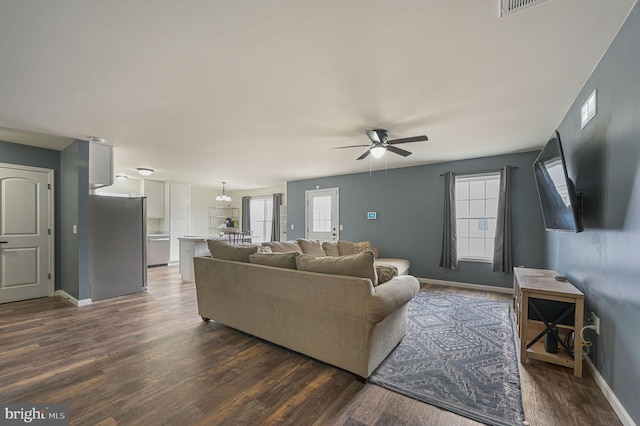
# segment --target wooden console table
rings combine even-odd
[[[558,281],[553,278],[558,274],[554,271],[528,268],[514,268],[514,277],[515,291],[514,308],[520,343],[520,361],[524,364],[527,358],[535,359],[567,367],[572,368],[575,376],[582,377],[582,343],[580,332],[583,323],[584,307],[584,294],[568,282]],[[573,356],[565,351],[560,350],[556,353],[549,353],[545,351],[543,339],[551,327],[556,327],[561,338],[574,331],[574,352]],[[545,314],[535,305],[537,300],[563,302],[572,305],[556,318],[544,318]],[[561,322],[569,317],[573,310],[573,326]],[[535,317],[538,313],[542,313],[542,318]],[[535,316],[529,313],[535,311]]]

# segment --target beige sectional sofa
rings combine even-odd
[[[210,243],[211,257],[194,257],[195,278],[199,313],[205,320],[211,319],[244,332],[351,372],[366,379],[403,338],[406,331],[407,304],[419,290],[419,283],[413,276],[401,275],[377,285],[378,277],[375,271],[373,253],[369,251],[338,257],[319,257],[293,252],[266,254],[257,253],[258,247],[229,246],[224,243]],[[324,268],[330,273],[315,272]]]

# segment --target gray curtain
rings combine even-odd
[[[241,231],[249,233],[251,232],[250,209],[250,203],[251,197],[245,195],[242,199],[242,209],[241,213],[242,217],[241,219],[242,223],[242,227]]]
[[[498,204],[496,231],[494,244],[493,265],[493,272],[512,273],[513,269],[512,236],[511,205],[511,166],[505,166],[500,175],[500,186]]]
[[[271,241],[280,241],[280,207],[282,203],[282,193],[273,194],[273,209],[272,226]]]
[[[443,231],[442,250],[440,266],[446,269],[457,269],[458,262],[457,255],[456,213],[455,207],[456,203],[455,190],[455,177],[451,171],[444,174],[444,214]]]

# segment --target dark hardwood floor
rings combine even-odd
[[[303,425],[474,425],[478,423],[392,392],[375,385],[361,383],[351,374],[273,345],[213,322],[204,323],[197,314],[194,284],[181,281],[176,267],[150,268],[148,292],[102,301],[83,307],[75,307],[60,297],[46,298],[0,305],[0,402],[47,403],[69,403],[72,425],[236,425],[280,424]],[[520,369],[526,418],[531,425],[618,425],[619,421],[587,370],[583,379],[574,378],[569,369],[532,361]],[[426,290],[510,301],[509,295],[426,285]]]

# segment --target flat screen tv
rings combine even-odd
[[[535,178],[546,230],[573,232],[583,232],[582,215],[582,199],[581,194],[576,194],[574,184],[568,176],[559,133],[556,129],[533,165]]]

